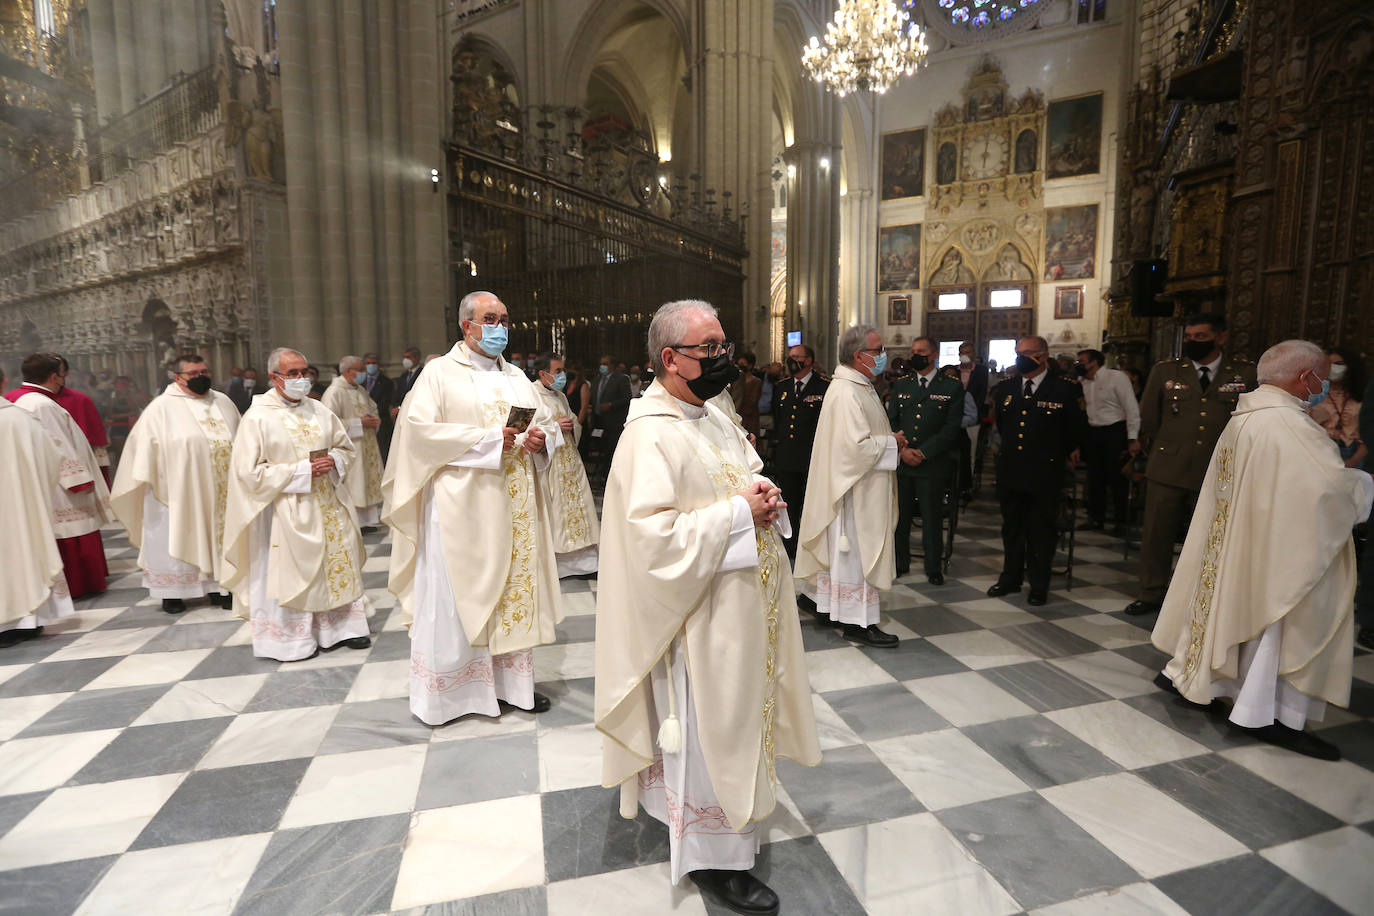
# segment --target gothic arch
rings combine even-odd
[[[517,96],[517,104],[523,107],[528,101],[525,87],[522,81],[523,73],[503,47],[493,39],[478,31],[464,31],[458,41],[454,43],[450,53],[448,76],[452,76],[456,70],[456,64],[459,53],[469,51],[489,59],[503,70],[514,88]]]
[[[936,259],[931,262],[933,266],[926,282],[927,288],[939,286],[964,285],[976,282],[974,273],[970,266],[971,256],[957,244],[948,244]]]
[[[685,10],[672,0],[635,0],[631,5],[622,0],[598,0],[585,13],[575,28],[569,41],[561,71],[565,77],[563,85],[564,103],[578,106],[602,47],[610,36],[626,23],[635,12],[634,5],[645,7],[663,17],[673,28],[686,61],[691,62],[694,58],[690,27]]]

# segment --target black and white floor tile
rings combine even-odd
[[[548,714],[466,719],[432,730],[407,712],[407,636],[385,586],[389,542],[369,535],[366,582],[375,605],[373,647],[286,665],[252,657],[244,622],[203,604],[173,619],[141,590],[124,533],[107,532],[112,587],[41,639],[0,652],[0,913],[165,914],[682,914],[723,912],[689,885],[669,886],[665,832],[654,820],[618,818],[616,793],[599,787],[599,738],[591,723],[595,582],[565,582],[566,612],[558,644],[536,650],[537,681],[555,704]],[[1108,536],[1079,534],[1074,586],[1034,609],[1020,596],[986,598],[1001,561],[995,515],[978,504],[963,519],[948,584],[937,589],[912,576],[883,597],[887,628],[903,638],[896,650],[859,648],[807,620],[802,624],[825,757],[821,767],[779,766],[783,805],[770,821],[758,868],[792,914],[1248,914],[1374,913],[1374,654],[1357,657],[1352,709],[1332,711],[1320,730],[1346,752],[1343,762],[1323,763],[1262,745],[1150,684],[1165,659],[1147,643],[1150,621],[1125,617],[1135,566]]]

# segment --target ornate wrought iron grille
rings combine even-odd
[[[723,241],[719,234],[688,227],[612,197],[577,187],[495,156],[452,144],[447,150],[449,239],[453,297],[445,312],[450,338],[458,338],[457,302],[470,291],[486,288],[500,295],[512,313],[511,352],[559,350],[588,365],[607,352],[631,364],[644,359],[647,325],[655,309],[664,302],[682,298],[703,298],[719,308],[726,335],[738,340],[741,330],[743,249],[734,231]]]

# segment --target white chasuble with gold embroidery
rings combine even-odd
[[[500,360],[473,353],[461,341],[445,357],[429,362],[398,415],[383,485],[385,497],[383,519],[393,530],[390,583],[411,625],[411,710],[423,721],[436,725],[469,713],[497,716],[501,700],[526,709],[533,705],[533,646],[554,642],[556,623],[562,619],[549,508],[536,478],[548,468],[548,454],[561,440],[556,425],[524,373]],[[532,422],[548,435],[546,451],[533,456],[523,448],[524,433],[512,449],[505,449],[502,431],[514,406],[535,410]]]
[[[832,598],[840,621],[864,625],[876,623],[877,599],[871,591],[889,589],[895,576],[894,537],[898,513],[896,486],[897,448],[885,410],[869,379],[847,365],[838,366],[821,408],[811,460],[795,565],[795,575],[817,587],[817,605]],[[844,619],[847,612],[869,614],[873,619]]]
[[[1304,403],[1276,386],[1264,385],[1243,395],[1216,445],[1183,548],[1151,638],[1155,646],[1172,656],[1164,671],[1187,700],[1204,705],[1223,695],[1236,699],[1231,720],[1248,728],[1278,720],[1299,729],[1304,718],[1320,719],[1326,702],[1346,707],[1350,697],[1353,650],[1352,602],[1356,583],[1356,559],[1350,530],[1368,516],[1374,492],[1368,473],[1345,467],[1334,442],[1304,411]],[[1245,694],[1254,681],[1260,681],[1267,698],[1253,707]],[[1285,706],[1295,713],[1290,721],[1278,715]],[[1248,713],[1267,721],[1240,721]]]
[[[358,454],[341,421],[320,403],[307,398],[291,406],[275,389],[257,397],[242,418],[233,446],[224,540],[224,571],[221,583],[235,594],[240,607],[249,607],[250,569],[255,561],[251,528],[260,515],[270,524],[265,585],[267,598],[292,611],[330,612],[362,598],[363,547],[354,512],[335,481],[348,478]],[[335,471],[318,477],[309,477],[310,454],[323,450],[335,459]]]
[[[60,483],[53,500],[53,526],[57,538],[63,539],[83,536],[99,530],[102,526],[116,520],[109,507],[109,492],[95,455],[86,437],[70,414],[44,389],[26,385],[27,391],[14,403],[40,423],[61,456]]]
[[[555,548],[559,558],[559,574],[596,572],[596,546],[599,540],[600,530],[593,494],[577,446],[580,429],[563,393],[536,383],[534,387],[555,423],[564,416],[573,421],[573,432],[564,435],[562,443],[551,452],[549,472],[538,475],[539,483],[550,509]],[[587,551],[588,568],[565,569],[565,557],[582,551]]]
[[[344,489],[350,502],[358,512],[360,524],[366,526],[379,524],[380,508],[383,501],[381,486],[383,474],[383,463],[377,437],[377,428],[365,428],[361,422],[364,417],[377,416],[377,406],[365,388],[348,382],[344,377],[334,377],[320,401],[343,422],[359,453],[353,472],[344,481]]]
[[[128,531],[131,543],[140,550],[137,563],[154,598],[198,597],[217,584],[223,575],[222,550],[233,440],[241,418],[229,397],[215,390],[198,399],[172,383],[146,407],[131,430],[120,457],[111,495],[111,506]]]
[[[0,630],[41,625],[73,612],[53,527],[53,504],[59,485],[62,458],[41,425],[29,413],[0,398],[0,493],[0,516],[8,521],[0,530],[0,547],[5,559],[5,574],[0,577]]]
[[[777,530],[754,528],[746,504],[741,521],[737,495],[760,480],[761,463],[740,429],[714,405],[692,409],[655,383],[632,405],[608,480],[604,505],[597,610],[596,671],[596,725],[603,734],[603,785],[621,787],[621,814],[632,818],[639,800],[654,812],[648,797],[698,759],[704,766],[723,833],[737,833],[775,808],[775,760],[784,756],[814,766],[820,759],[791,575]],[[682,666],[692,709],[701,712],[684,730],[691,744],[669,761],[657,752],[657,725],[667,714],[663,701],[665,657]],[[698,772],[666,797],[668,809],[691,801],[676,796],[682,785],[705,787]],[[676,710],[683,717],[689,697],[679,690]],[[670,818],[671,837],[684,835]],[[738,547],[744,546],[750,557],[740,561]]]

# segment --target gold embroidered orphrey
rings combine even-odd
[[[331,609],[340,606],[351,596],[361,592],[361,584],[348,544],[342,508],[330,475],[324,474],[312,478],[311,490],[321,511],[326,547],[325,564]],[[298,423],[283,416],[283,421],[290,434],[298,455],[306,458],[322,439],[324,433],[312,417]]]
[[[1182,677],[1185,681],[1192,677],[1201,661],[1202,649],[1211,612],[1216,582],[1217,565],[1228,526],[1232,492],[1234,448],[1221,448],[1217,454],[1216,499],[1214,512],[1208,532],[1199,580],[1194,593],[1189,643]]]
[[[499,615],[501,634],[509,636],[517,624],[527,633],[534,627],[536,597],[534,567],[534,547],[535,535],[532,461],[526,451],[512,448],[503,451],[502,468],[511,510],[511,554],[509,571],[496,611]],[[495,400],[483,404],[484,425],[502,428],[512,405],[499,393]]]
[[[209,445],[215,489],[214,520],[216,535],[215,545],[223,544],[229,479],[233,440],[229,433],[227,424],[218,413],[218,409],[214,404],[190,403],[188,398],[188,405]]]

